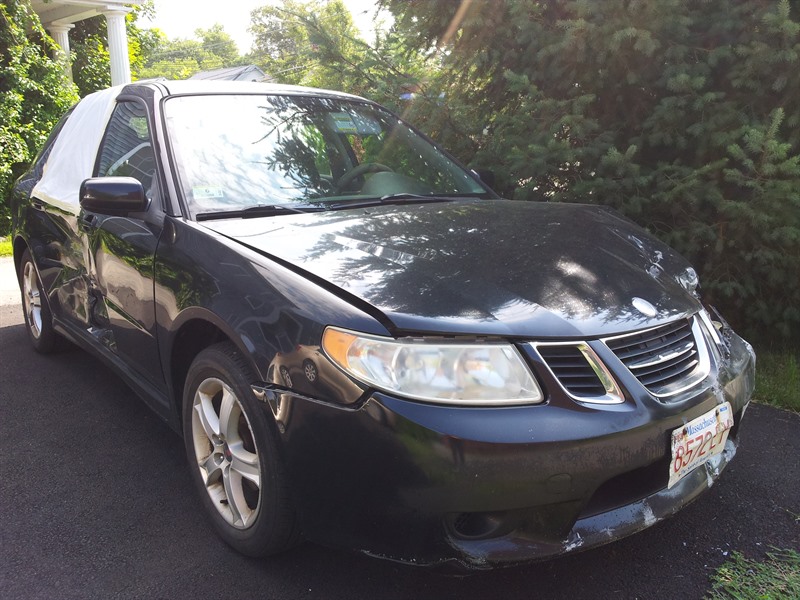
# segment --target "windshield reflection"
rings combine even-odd
[[[211,95],[174,97],[165,102],[168,131],[184,195],[191,213],[236,211],[259,205],[324,205],[335,199],[338,208],[343,201],[406,194],[420,196],[475,196],[489,193],[476,179],[394,116],[370,103],[333,98],[280,95]]]

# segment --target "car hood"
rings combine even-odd
[[[464,200],[460,201],[355,209],[262,218],[204,221],[201,225],[324,281],[342,296],[356,297],[381,313],[395,334],[462,334],[545,339],[560,337],[597,337],[656,325],[697,312],[700,303],[678,283],[675,277],[689,266],[683,258],[643,230],[606,208],[589,205],[521,202],[504,200]],[[634,297],[648,301],[655,310],[648,315],[633,306]]]

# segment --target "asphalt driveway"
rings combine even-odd
[[[438,598],[700,598],[708,588],[708,577],[734,549],[759,559],[771,546],[800,549],[800,416],[761,406],[751,406],[746,416],[739,453],[718,484],[686,510],[640,534],[602,548],[539,564],[457,578],[308,544],[269,560],[246,559],[229,550],[206,524],[188,477],[181,441],[116,378],[97,361],[77,349],[47,358],[34,353],[27,341],[9,259],[0,259],[0,568],[0,595],[4,598],[322,598]]]

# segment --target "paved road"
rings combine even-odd
[[[800,548],[800,460],[800,417],[767,407],[751,406],[744,423],[740,452],[719,483],[694,504],[671,519],[631,538],[591,551],[540,564],[458,578],[379,561],[348,552],[306,544],[282,556],[263,561],[241,558],[217,539],[205,522],[190,484],[180,440],[99,363],[78,349],[47,358],[29,350],[16,293],[8,300],[7,260],[0,259],[0,572],[0,595],[4,598],[161,598],[382,599],[591,598],[700,598],[708,587],[708,577],[733,549],[759,559],[770,546]]]

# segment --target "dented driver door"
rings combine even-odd
[[[157,388],[163,388],[164,384],[156,337],[154,298],[154,258],[163,223],[163,214],[160,209],[156,159],[146,107],[142,101],[121,99],[115,108],[100,147],[95,173],[97,177],[116,176],[133,177],[141,182],[149,201],[147,211],[121,215],[106,215],[82,210],[81,215],[82,226],[88,235],[90,285],[93,304],[90,333],[111,353],[122,359],[120,363]]]

